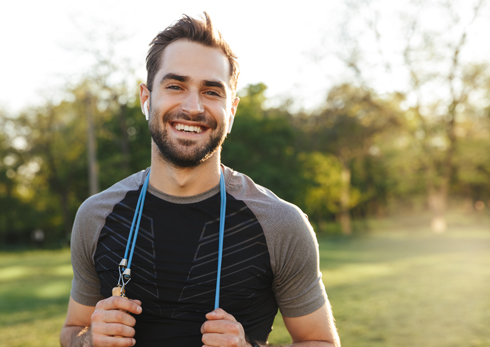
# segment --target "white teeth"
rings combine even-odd
[[[201,133],[202,131],[201,127],[197,126],[191,126],[178,123],[175,126],[176,129],[180,131],[190,132],[197,133]]]

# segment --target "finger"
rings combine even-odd
[[[211,312],[207,314],[206,313],[206,318],[210,320],[227,320],[236,322],[236,320],[233,315],[232,315],[228,313],[222,309],[221,308],[217,308]]]
[[[239,346],[239,338],[238,336],[223,334],[211,333],[209,334],[204,334],[202,338],[202,342],[207,346]]]
[[[227,334],[235,335],[237,336],[241,334],[243,330],[243,328],[240,323],[227,320],[209,320],[204,322],[201,328],[201,333],[204,334],[210,333]]]
[[[140,306],[142,306],[142,302],[139,300],[135,299],[131,299],[129,300],[135,303]]]
[[[119,347],[127,347],[134,346],[136,342],[134,338],[121,338],[108,336],[98,335],[94,335],[92,338],[93,343],[93,347],[104,347],[108,346]]]
[[[135,300],[129,300],[125,298],[116,296],[112,296],[108,298],[100,301],[96,304],[96,309],[110,310],[119,309],[124,310],[130,312],[134,314],[140,314],[142,311],[141,305]]]
[[[117,323],[94,323],[92,326],[92,332],[95,336],[97,334],[99,335],[110,336],[127,337],[132,338],[135,334],[135,329],[126,325]]]
[[[204,345],[209,346],[221,346],[220,341],[220,336],[218,336],[222,334],[207,333],[209,334],[204,334],[202,337],[202,341]]]
[[[101,323],[117,323],[132,327],[136,324],[136,319],[128,313],[124,311],[118,310],[110,310],[96,309],[92,315],[91,320],[93,324],[94,322]]]

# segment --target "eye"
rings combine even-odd
[[[220,95],[217,91],[211,90],[209,90],[205,92],[206,94],[211,96],[215,96],[219,97]]]
[[[170,85],[166,87],[166,89],[175,90],[181,90],[181,87],[180,87],[176,85]]]

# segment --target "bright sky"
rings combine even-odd
[[[363,65],[363,72],[375,88],[382,92],[390,92],[407,84],[407,75],[402,75],[396,65],[403,65],[402,55],[404,40],[399,30],[400,18],[410,1],[377,0],[357,2],[371,5],[367,11],[365,6],[357,12],[352,10],[352,0],[310,0],[294,1],[252,0],[236,2],[225,0],[195,0],[183,1],[145,0],[138,3],[130,0],[86,0],[82,1],[52,0],[17,0],[3,3],[0,9],[0,39],[2,49],[0,57],[0,107],[15,112],[27,106],[42,103],[45,98],[56,98],[69,81],[76,81],[78,76],[88,72],[92,62],[80,51],[83,45],[98,47],[103,40],[86,41],[86,33],[91,32],[102,36],[117,29],[126,38],[117,50],[115,56],[118,60],[128,59],[136,73],[131,79],[146,80],[145,59],[149,43],[157,33],[179,18],[184,13],[197,17],[205,10],[210,14],[215,24],[238,56],[241,69],[239,89],[251,83],[264,82],[269,88],[267,93],[271,106],[287,98],[294,98],[296,107],[311,109],[321,104],[329,88],[348,77],[345,66],[336,59],[334,52],[349,46],[349,41],[341,41],[340,36],[346,8],[350,6],[351,31],[370,58],[372,65]],[[469,33],[471,43],[465,50],[466,60],[487,61],[490,51],[488,40],[490,9],[487,5],[480,20]],[[425,3],[426,11],[417,15],[425,28],[440,27],[450,41],[459,36],[451,30],[460,27],[438,9],[433,10]],[[366,22],[382,13],[377,29],[382,33],[384,49],[377,48],[372,31],[367,30]],[[450,0],[463,17],[462,26],[469,21],[473,0]],[[387,74],[382,65],[383,60],[394,64],[395,70]],[[319,62],[313,59],[315,54],[323,56]],[[127,69],[121,63],[121,73]],[[440,33],[435,39],[443,39]],[[432,88],[435,93],[439,88]]]
[[[241,1],[239,5],[231,1],[166,1],[90,0],[80,1],[44,0],[17,0],[2,3],[0,14],[0,38],[2,45],[2,53],[0,57],[0,107],[16,112],[24,107],[42,102],[44,96],[51,97],[78,74],[87,71],[90,61],[76,50],[84,40],[83,32],[92,31],[104,33],[116,28],[129,37],[117,54],[118,58],[129,58],[138,78],[145,80],[145,58],[149,43],[156,34],[185,13],[196,17],[204,10],[210,14],[215,24],[238,56],[241,69],[239,89],[250,83],[262,82],[269,86],[268,96],[277,101],[285,97],[295,97],[302,106],[310,107],[320,103],[332,82],[324,75],[320,76],[309,54],[319,45],[321,38],[333,28],[336,10],[341,1],[259,1],[253,0]]]

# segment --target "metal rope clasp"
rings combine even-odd
[[[112,295],[115,296],[127,297],[125,294],[125,288],[131,279],[131,270],[126,267],[128,263],[127,259],[122,259],[118,267],[119,271],[119,277],[117,287],[114,287],[112,291]]]

